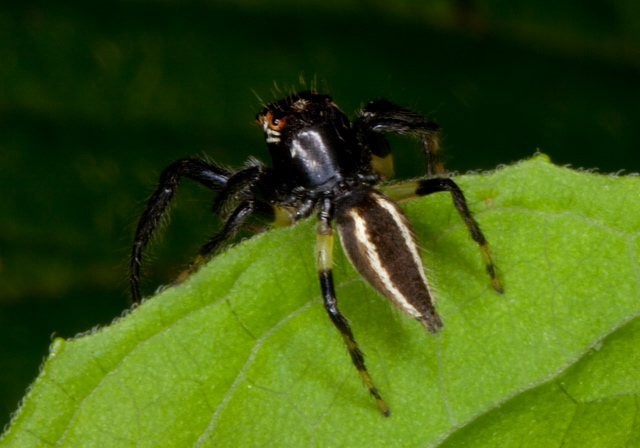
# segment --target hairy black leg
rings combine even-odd
[[[373,169],[387,179],[392,171],[392,161],[388,142],[380,133],[408,134],[419,138],[423,146],[427,164],[427,173],[429,177],[444,173],[445,169],[438,156],[440,149],[438,130],[439,126],[435,123],[428,120],[423,116],[413,111],[398,106],[386,100],[377,100],[369,103],[360,111],[357,118],[353,123],[359,142],[371,151]]]
[[[365,366],[364,356],[355,339],[347,319],[342,315],[337,306],[337,299],[334,288],[332,271],[333,251],[333,231],[331,225],[331,218],[330,203],[326,201],[320,213],[317,229],[317,244],[316,248],[317,258],[317,267],[323,299],[324,306],[336,328],[340,331],[353,363],[370,393],[374,397],[381,412],[385,416],[390,416],[390,410],[380,395],[371,378]]]
[[[206,242],[201,248],[197,256],[188,269],[180,273],[180,274],[174,282],[174,284],[182,283],[190,274],[194,272],[205,262],[221,248],[225,241],[226,241],[235,235],[255,209],[255,202],[251,200],[240,203],[227,219],[221,231]]]
[[[164,170],[160,177],[158,186],[149,200],[136,228],[130,261],[129,278],[132,298],[133,302],[139,302],[141,298],[139,287],[141,259],[143,250],[153,235],[158,225],[166,215],[169,204],[175,193],[182,177],[190,178],[214,190],[221,190],[226,183],[231,173],[202,159],[196,158],[187,158],[176,161]]]
[[[453,203],[466,225],[470,233],[472,238],[479,246],[488,272],[492,280],[493,289],[502,294],[503,288],[497,275],[488,244],[477,222],[474,218],[468,207],[464,194],[455,182],[449,178],[442,178],[438,177],[419,181],[406,182],[390,186],[382,192],[394,201],[401,201],[438,192],[448,191],[452,195]]]
[[[212,208],[213,212],[217,214],[223,214],[227,203],[233,200],[236,194],[242,190],[256,183],[264,173],[264,166],[251,166],[237,172],[230,176],[224,187],[214,201]]]

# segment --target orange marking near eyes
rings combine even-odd
[[[274,117],[273,113],[272,112],[268,112],[266,116],[266,118],[268,121],[269,128],[273,130],[278,131],[282,130],[282,129],[286,123],[287,118],[286,117],[278,118]]]

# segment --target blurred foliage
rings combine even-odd
[[[640,170],[640,160],[636,146],[640,138],[639,118],[640,8],[633,0],[507,2],[503,1],[318,1],[294,2],[290,0],[196,1],[47,2],[37,1],[5,3],[0,8],[0,280],[1,393],[0,414],[6,420],[35,374],[53,331],[65,337],[110,320],[126,307],[126,260],[134,223],[162,168],[178,157],[206,153],[223,164],[240,165],[250,155],[268,159],[260,131],[251,123],[259,105],[300,87],[300,76],[332,94],[339,105],[350,114],[368,100],[383,97],[428,114],[441,125],[450,170],[489,169],[544,150],[555,163],[598,168],[603,171]],[[217,225],[209,213],[210,194],[186,182],[170,230],[154,250],[155,258],[145,284],[147,292],[171,278]],[[405,142],[395,138],[400,177],[415,176],[417,151]]]

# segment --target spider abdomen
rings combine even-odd
[[[429,331],[434,332],[442,325],[440,318],[435,310],[433,298],[420,256],[418,246],[412,229],[404,213],[393,201],[377,191],[369,189],[355,189],[336,200],[335,218],[337,227],[344,250],[355,269],[378,291],[390,300],[403,311],[421,322]]]

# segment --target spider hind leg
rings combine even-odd
[[[479,246],[487,272],[490,276],[493,289],[499,293],[503,293],[504,289],[498,276],[488,243],[479,225],[473,216],[468,207],[465,196],[459,187],[452,179],[445,177],[438,177],[416,181],[405,182],[393,185],[384,190],[385,195],[396,201],[402,201],[439,192],[449,192],[452,197],[454,205],[467,227],[472,238]]]
[[[381,413],[385,416],[390,416],[390,409],[382,398],[365,365],[364,355],[357,343],[347,320],[337,307],[337,299],[334,287],[332,271],[333,251],[333,233],[329,217],[321,214],[320,220],[317,227],[317,267],[322,293],[324,306],[332,322],[341,334],[353,363],[368,390],[375,400]]]

